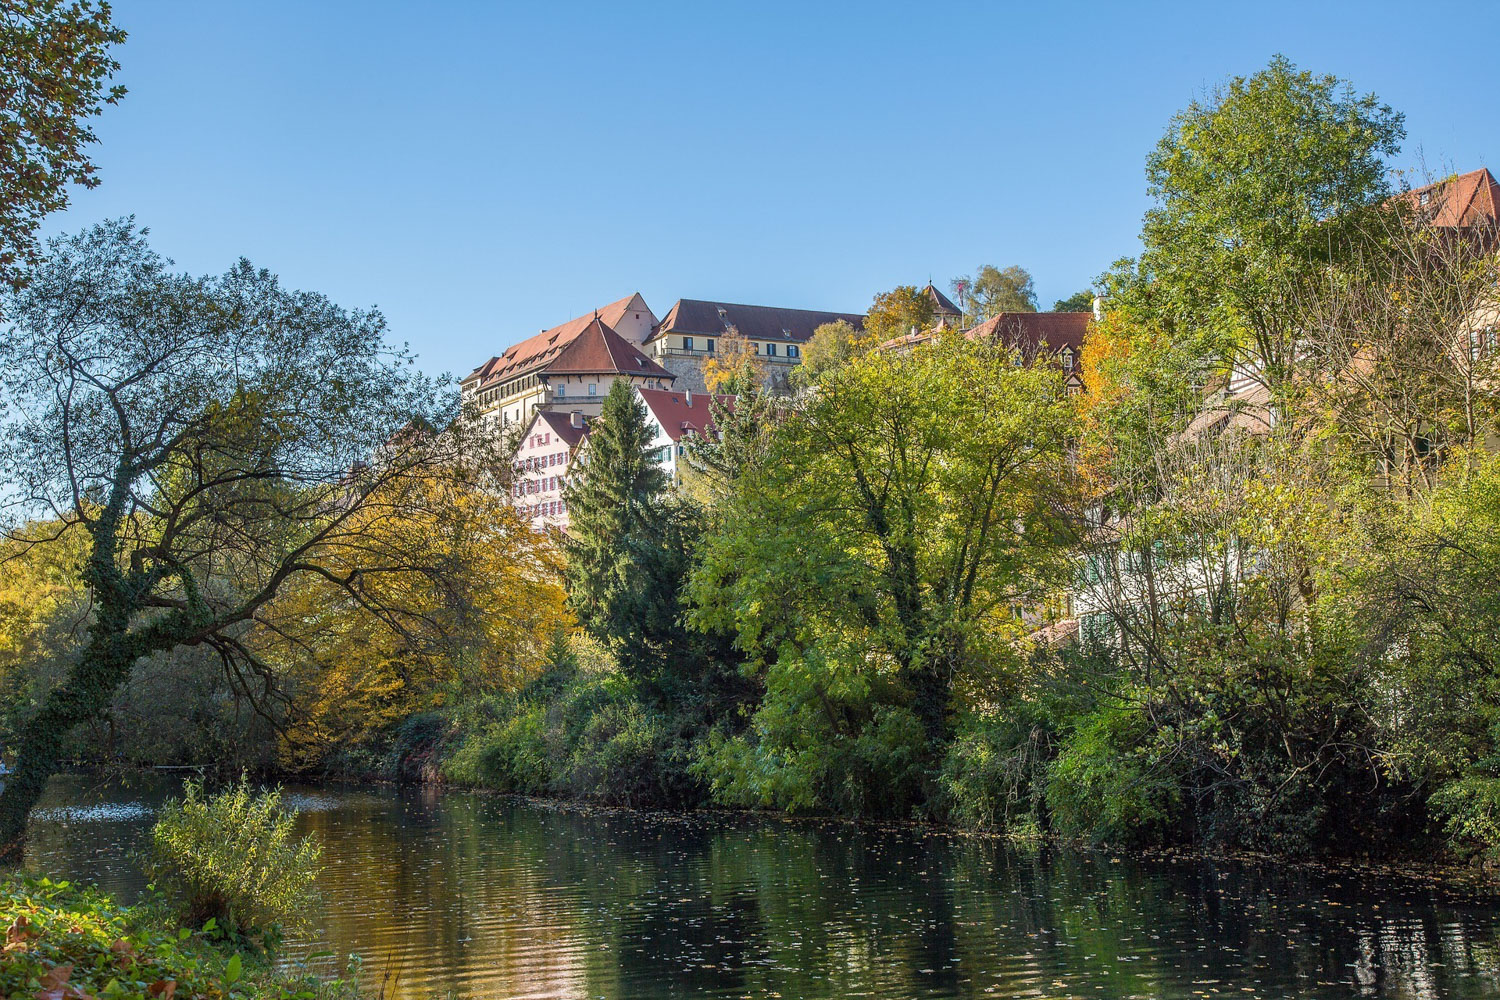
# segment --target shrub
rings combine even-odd
[[[1067,737],[1050,772],[1045,796],[1054,829],[1065,837],[1101,843],[1132,844],[1162,840],[1180,804],[1180,783],[1153,751],[1147,719],[1140,712],[1107,707],[1084,717]]]
[[[689,773],[691,747],[671,718],[634,702],[614,702],[599,707],[588,716],[572,752],[565,780],[569,794],[610,804],[638,807],[663,807],[693,805],[702,797],[701,787]]]
[[[1500,860],[1500,778],[1475,775],[1442,784],[1429,800],[1429,807],[1435,815],[1443,820],[1444,830],[1455,844],[1462,849],[1477,848],[1491,860]]]
[[[1050,726],[1018,707],[1018,716],[1001,719],[965,719],[948,750],[939,777],[942,811],[950,821],[966,827],[1004,831],[1018,838],[1029,840],[1038,837],[1044,812],[1047,772],[1056,747]]]
[[[281,927],[302,927],[317,899],[315,881],[322,849],[313,836],[293,837],[294,815],[281,807],[281,789],[256,792],[243,775],[237,784],[220,793],[206,795],[201,783],[187,782],[182,799],[169,800],[152,829],[145,869],[149,877],[183,908],[190,921],[201,924],[211,919],[228,931],[242,936],[274,934]]]
[[[788,714],[781,705],[770,705],[756,715],[756,731],[732,737],[713,732],[700,750],[692,772],[709,783],[713,799],[723,805],[803,811],[831,811],[842,815],[872,817],[905,817],[919,797],[926,741],[921,723],[912,711],[900,706],[876,705],[864,725],[849,735],[807,726],[802,708]]]
[[[553,782],[553,763],[549,752],[546,713],[543,705],[521,706],[507,719],[489,725],[465,738],[456,751],[443,763],[441,771],[445,779],[460,784],[519,794],[534,795],[547,793]]]

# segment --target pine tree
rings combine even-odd
[[[592,423],[583,463],[563,494],[569,511],[569,537],[566,542],[568,591],[579,620],[590,633],[613,647],[629,632],[636,593],[643,583],[637,571],[638,540],[648,539],[660,497],[667,484],[664,471],[650,458],[649,449],[652,437],[644,404],[626,381],[616,380],[604,402],[600,417]]]
[[[704,519],[700,505],[667,489],[666,476],[650,455],[651,434],[642,401],[624,382],[616,382],[591,430],[584,463],[565,493],[570,513],[570,537],[566,542],[569,598],[582,625],[612,650],[622,672],[644,683],[643,691],[663,708],[708,720],[734,717],[755,687],[740,676],[732,634],[692,628],[686,621],[684,595]]]

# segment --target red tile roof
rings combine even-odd
[[[588,432],[589,417],[584,416],[580,427],[572,426],[572,413],[553,410],[541,410],[536,413],[537,421],[544,423],[552,433],[569,446],[570,451],[576,448]]]
[[[1053,352],[1060,352],[1066,347],[1071,349],[1075,357],[1081,350],[1084,338],[1094,315],[1090,312],[1039,312],[1035,313],[1001,313],[965,333],[969,339],[995,338],[1025,354],[1032,354],[1044,345]]]
[[[556,357],[597,318],[605,325],[612,328],[622,320],[636,292],[599,309],[537,334],[509,348],[500,356],[493,358],[470,373],[463,381],[466,385],[477,379],[481,385],[513,377],[524,372],[530,372]]]
[[[673,379],[673,374],[646,356],[637,348],[596,317],[561,348],[540,370],[546,374],[622,374]]]
[[[672,441],[679,441],[686,432],[703,434],[713,427],[711,400],[719,400],[733,407],[736,396],[728,395],[715,395],[640,388],[638,391],[651,413]]]
[[[843,320],[858,328],[863,328],[864,316],[860,314],[748,305],[701,300],[679,299],[653,331],[648,341],[667,333],[673,333],[713,337],[726,335],[731,328],[741,336],[752,340],[806,342],[817,328],[826,323]]]
[[[1500,185],[1487,169],[1482,168],[1407,192],[1397,196],[1406,199],[1421,212],[1431,214],[1429,225],[1442,228],[1452,228],[1494,225],[1500,221]]]
[[[961,310],[929,281],[923,292],[934,304],[934,315],[938,317],[949,316],[961,316]]]

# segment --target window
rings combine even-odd
[[[562,397],[566,396],[566,386],[560,384],[557,388],[557,396]]]
[[[759,355],[761,352],[761,346],[758,342],[753,345],[755,355]]]
[[[776,356],[777,352],[777,345],[773,344],[766,344],[766,351],[768,356]]]
[[[800,349],[798,345],[788,344],[786,352],[787,356],[793,358],[799,357]]]
[[[685,350],[690,351],[694,350],[694,338],[690,337],[683,337],[683,346]]]
[[[705,344],[705,348],[706,352],[712,354],[715,350],[715,340],[711,338],[707,338]]]
[[[588,387],[588,396],[597,396],[597,383],[590,383]]]

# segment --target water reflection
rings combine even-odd
[[[1149,861],[1061,851],[1016,853],[995,842],[841,825],[716,817],[664,818],[552,808],[432,789],[289,789],[304,826],[326,840],[322,941],[297,943],[293,958],[324,948],[363,954],[368,969],[397,973],[397,996],[584,998],[759,997],[813,998],[1022,997],[1500,997],[1500,906],[1449,898],[1417,882],[1274,866]],[[38,870],[94,879],[127,895],[141,886],[131,858],[166,787],[100,788],[69,779],[51,788],[27,861]]]

